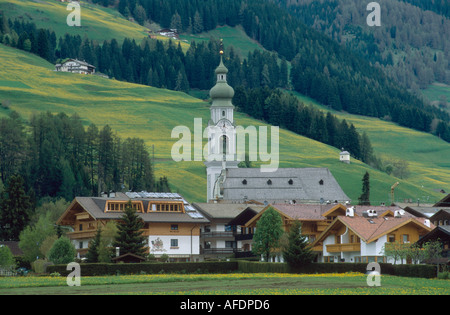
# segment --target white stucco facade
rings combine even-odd
[[[200,246],[200,236],[170,235],[157,235],[153,236],[149,236],[149,243],[150,253],[158,257],[159,256],[165,254],[175,257],[183,256],[198,255],[201,253],[199,252]]]

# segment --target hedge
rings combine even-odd
[[[251,262],[248,261],[238,261],[238,271],[246,273],[301,273],[305,274],[338,273],[354,272],[367,273],[367,263],[314,263],[295,269],[290,268],[288,264],[284,263]],[[381,274],[408,277],[433,278],[437,276],[437,267],[434,265],[394,265],[386,263],[380,263]]]
[[[121,275],[130,274],[148,274],[171,273],[226,273],[235,272],[238,268],[237,262],[231,262],[185,262],[163,263],[81,263],[81,276]],[[66,271],[67,265],[53,265],[47,267],[47,273],[52,273],[57,272],[63,276],[67,276],[72,270]]]
[[[296,273],[311,274],[356,272],[367,273],[367,263],[313,263],[294,270],[285,263],[276,263],[245,261],[230,261],[228,262],[186,262],[164,263],[121,263],[117,264],[113,263],[108,264],[100,263],[81,263],[81,276],[88,276],[139,274],[178,273],[228,273],[232,272],[255,273]],[[408,277],[433,278],[437,277],[437,267],[433,265],[394,265],[380,262],[381,274]],[[66,265],[53,265],[47,267],[47,273],[57,272],[66,277],[71,271],[66,271]]]

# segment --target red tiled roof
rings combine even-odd
[[[344,216],[337,218],[346,225],[361,237],[365,242],[370,242],[382,236],[392,230],[396,229],[405,224],[412,222],[430,230],[434,229],[434,225],[431,224],[429,229],[424,224],[424,218],[403,217],[399,218],[389,217],[390,218],[371,217],[373,218],[357,217],[349,217]]]
[[[336,206],[335,204],[322,205],[302,204],[273,204],[272,206],[287,216],[293,219],[302,220],[318,220],[322,221],[327,219],[321,214],[327,211]]]

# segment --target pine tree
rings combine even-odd
[[[360,197],[358,198],[359,202],[358,204],[361,205],[370,205],[370,176],[368,172],[366,171],[365,175],[363,176],[362,183],[363,181],[362,188],[362,193]]]
[[[144,223],[142,219],[136,214],[136,210],[132,206],[131,201],[128,202],[121,220],[117,226],[118,232],[113,245],[115,247],[119,247],[120,255],[129,253],[141,256],[145,255],[145,249],[146,237],[142,235],[143,231]]]
[[[194,16],[193,29],[193,33],[196,34],[203,32],[204,29],[203,20],[199,12],[197,11],[196,11]]]
[[[309,247],[308,238],[301,233],[302,225],[300,221],[296,220],[290,228],[288,235],[288,242],[283,250],[283,254],[284,260],[288,263],[290,267],[295,269],[312,262],[314,255]]]
[[[0,200],[0,240],[18,240],[21,232],[29,222],[31,205],[30,198],[25,192],[23,178],[19,175],[12,175],[8,180],[5,189],[2,193]]]
[[[47,34],[45,30],[44,29],[40,29],[38,33],[37,44],[37,52],[40,57],[44,59],[48,60],[48,59],[50,55],[49,46],[49,42]]]
[[[101,238],[101,229],[100,227],[97,231],[97,232],[94,239],[90,242],[88,251],[86,255],[86,259],[88,263],[94,263],[98,262],[99,254],[99,249]]]

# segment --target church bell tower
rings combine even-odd
[[[207,202],[212,202],[220,200],[223,196],[223,184],[225,180],[227,168],[238,168],[238,162],[236,156],[236,127],[234,123],[234,107],[232,103],[232,99],[234,95],[234,91],[232,87],[228,85],[227,80],[228,69],[223,65],[223,56],[224,52],[222,39],[221,41],[220,48],[220,65],[215,69],[215,74],[217,79],[216,84],[210,91],[210,95],[212,102],[210,109],[211,114],[211,118],[208,124],[208,158],[205,163],[207,172]]]

